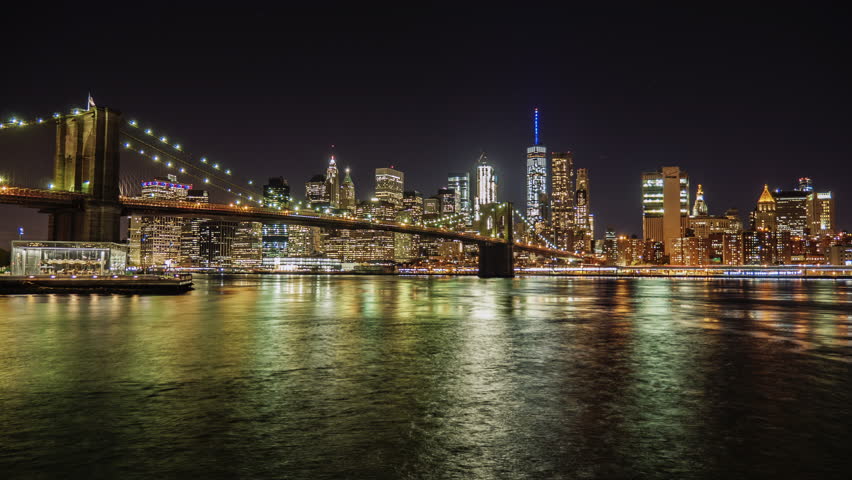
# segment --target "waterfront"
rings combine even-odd
[[[195,290],[183,296],[54,295],[0,296],[0,469],[9,479],[48,476],[166,476],[336,478],[627,478],[848,477],[848,446],[852,440],[852,280],[750,280],[531,278],[339,276],[295,276],[195,277]]]

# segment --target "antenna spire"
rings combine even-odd
[[[540,145],[539,138],[539,110],[536,106],[536,108],[534,108],[534,145]]]

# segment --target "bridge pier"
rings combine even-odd
[[[513,206],[509,202],[480,205],[480,220],[478,228],[480,235],[501,239],[504,242],[481,243],[479,247],[479,278],[509,278],[514,277],[513,246],[514,242],[513,229]]]
[[[479,248],[479,271],[478,276],[481,278],[514,278],[513,245],[506,243],[496,243],[494,244],[482,244]]]

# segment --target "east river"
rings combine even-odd
[[[224,279],[196,277],[196,290],[181,296],[0,295],[0,478],[673,478],[849,478],[852,473],[852,281],[803,280],[578,279],[546,277],[482,280],[474,277],[428,278],[382,276],[249,276]]]

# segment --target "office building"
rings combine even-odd
[[[321,208],[330,206],[328,187],[325,175],[317,174],[312,177],[306,184],[306,202],[310,208]]]
[[[181,258],[181,243],[184,221],[182,217],[134,215],[129,218],[129,242],[130,264],[144,268],[169,268],[178,264]],[[175,175],[169,175],[164,178],[156,178],[152,181],[142,182],[141,198],[168,201],[185,201],[188,193],[192,189],[192,185],[178,183]]]
[[[281,263],[282,259],[287,257],[287,225],[282,223],[267,223],[262,225],[262,265],[267,268],[277,269]],[[291,203],[289,183],[282,177],[269,178],[269,183],[263,186],[264,204],[271,208],[289,208]]]
[[[271,208],[280,208],[285,209],[290,208],[291,199],[290,194],[290,187],[287,181],[284,177],[271,177],[266,185],[263,186],[263,200],[264,206]]]
[[[342,183],[340,191],[340,204],[339,208],[350,212],[354,212],[356,204],[356,200],[355,187],[350,174],[350,170],[347,166],[345,170],[346,175]]]
[[[334,156],[332,155],[329,160],[329,164],[326,171],[326,189],[329,203],[331,207],[335,209],[340,208],[340,187],[341,187],[338,169],[336,163]]]
[[[644,173],[642,177],[643,211],[643,238],[647,241],[659,241],[663,242],[666,254],[670,254],[670,248],[674,239],[684,237],[689,211],[689,181],[687,173],[676,167],[662,167],[661,171]]]
[[[261,222],[238,222],[235,230],[232,244],[231,259],[231,266],[235,268],[246,269],[257,269],[262,265],[263,226]]]
[[[375,179],[376,183],[375,192],[375,197],[380,200],[388,202],[398,209],[402,207],[402,203],[404,188],[404,173],[392,168],[377,168],[375,171]]]
[[[758,200],[756,209],[752,212],[751,225],[752,230],[766,232],[774,232],[776,229],[776,204],[775,199],[766,184]]]
[[[199,267],[202,265],[201,256],[201,232],[203,224],[209,220],[199,217],[187,218],[183,219],[182,231],[180,245],[180,255],[179,264],[183,267]],[[209,203],[209,196],[207,190],[195,189],[189,189],[185,201],[200,203]]]
[[[810,230],[808,219],[808,198],[809,192],[800,190],[788,191],[777,190],[773,195],[775,202],[776,231],[781,232],[790,232],[791,237],[802,237]]]
[[[551,161],[552,174],[551,179],[552,184],[551,203],[551,220],[554,242],[558,249],[569,250],[573,249],[572,234],[574,227],[574,206],[575,196],[573,155],[569,152],[553,152]],[[584,195],[584,199],[587,199],[588,187]]]
[[[809,228],[812,235],[833,235],[837,230],[835,216],[835,204],[832,192],[809,192],[807,202]]]
[[[466,172],[464,173],[450,173],[448,176],[448,183],[447,187],[455,192],[455,202],[454,211],[460,213],[463,217],[465,224],[470,224],[473,211],[471,197],[470,178],[470,174]]]
[[[535,107],[533,128],[534,136],[534,141],[533,145],[527,148],[526,175],[526,196],[527,204],[526,215],[528,220],[535,225],[543,220],[540,203],[541,193],[548,193],[547,182],[548,167],[547,162],[547,151],[545,146],[540,143],[539,130],[539,110]]]
[[[494,166],[489,164],[486,153],[482,151],[475,165],[474,170],[475,185],[474,190],[474,214],[476,220],[481,206],[497,202],[497,180]]]

